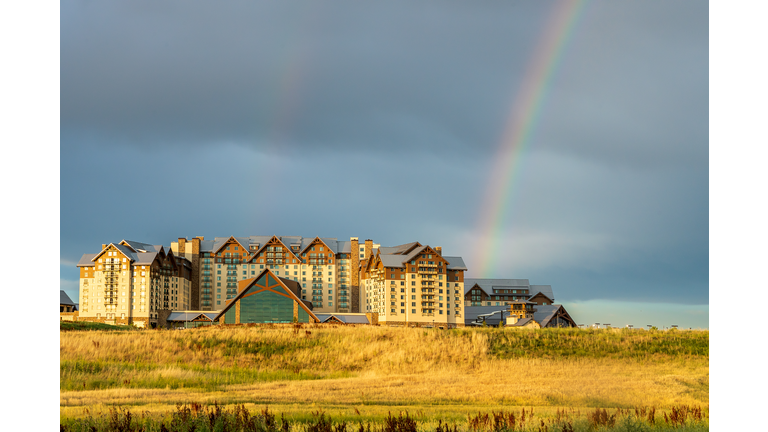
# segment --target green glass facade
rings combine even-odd
[[[249,294],[264,288],[255,285],[270,286],[279,283],[273,276],[266,274],[255,283],[238,301],[240,305],[240,318],[239,323],[293,323],[294,299],[267,290],[253,294]],[[236,305],[232,305],[225,315],[225,324],[236,324]],[[299,304],[298,309],[298,322],[305,323],[311,322],[310,316]]]
[[[236,305],[232,305],[232,306],[225,314],[225,324],[235,324],[236,322]]]
[[[298,312],[298,322],[303,323],[307,323],[311,322],[310,319],[309,314],[300,306],[299,305]]]
[[[263,291],[240,299],[240,323],[289,323],[293,322],[293,307],[294,301],[291,299],[270,291]]]

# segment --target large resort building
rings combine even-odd
[[[183,257],[176,257],[172,251],[166,251],[163,246],[151,245],[133,241],[122,240],[118,243],[103,244],[100,252],[95,254],[84,254],[77,265],[80,271],[79,296],[79,320],[94,321],[117,324],[134,324],[140,327],[149,327],[157,323],[158,311],[163,310],[176,309],[180,310],[189,309],[192,303],[191,294],[192,269],[190,261]]]
[[[188,327],[218,323],[344,322],[375,323],[384,325],[453,328],[476,324],[478,316],[505,309],[507,324],[526,323],[535,320],[544,326],[576,326],[561,305],[553,305],[554,296],[550,285],[530,285],[527,279],[464,279],[466,267],[461,257],[444,255],[441,247],[425,245],[415,242],[389,247],[355,237],[342,241],[332,238],[289,236],[251,236],[247,237],[179,238],[167,248],[128,240],[103,245],[97,254],[84,254],[77,265],[80,270],[79,320],[152,327],[174,323]],[[264,311],[253,312],[254,304],[264,305]]]
[[[464,272],[466,268],[461,257],[443,257],[441,247],[432,247],[415,242],[393,247],[377,247],[376,253],[362,263],[360,273],[361,284],[365,294],[365,311],[378,313],[378,322],[392,325],[417,326],[463,326],[463,312]]]
[[[310,301],[317,312],[358,312],[360,304],[359,293],[355,276],[359,261],[358,254],[351,251],[357,250],[358,239],[353,237],[348,241],[339,241],[334,238],[320,238],[264,236],[244,237],[218,237],[212,240],[197,237],[190,240],[180,238],[171,244],[171,250],[188,259],[196,271],[196,280],[192,285],[193,309],[204,311],[218,311],[224,308],[227,300],[237,295],[239,282],[253,277],[269,268],[276,276],[297,282],[301,287],[300,299]]]

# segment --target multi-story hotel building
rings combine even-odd
[[[465,321],[468,325],[482,315],[503,311],[509,325],[529,319],[535,319],[542,327],[577,326],[562,305],[554,305],[554,296],[551,285],[530,285],[528,279],[473,279],[467,278],[465,282]],[[503,316],[499,313],[487,319],[487,323],[496,325]]]
[[[361,243],[353,236],[348,242],[330,238],[287,236],[249,236],[251,237],[180,238],[167,250],[162,246],[124,240],[118,243],[103,244],[100,253],[83,255],[77,265],[80,271],[79,320],[153,327],[165,317],[158,317],[160,311],[222,311],[239,293],[238,286],[268,269],[274,276],[295,285],[297,298],[310,303],[314,314],[375,313],[379,323],[387,325],[457,327],[475,323],[479,315],[494,316],[489,322],[496,322],[505,315],[508,324],[534,319],[543,326],[576,326],[562,305],[553,305],[554,296],[550,285],[530,285],[528,279],[464,279],[465,265],[461,257],[443,256],[441,247],[432,247],[415,242],[392,247],[383,247],[369,239]]]
[[[79,302],[79,320],[94,321],[118,324],[135,324],[142,327],[151,327],[157,323],[158,311],[162,309],[189,309],[192,303],[191,292],[191,282],[193,278],[191,262],[183,257],[176,257],[172,251],[166,252],[162,246],[148,244],[132,241],[123,240],[118,243],[103,244],[100,252],[95,254],[84,254],[77,265],[80,271]]]
[[[415,242],[393,247],[377,247],[375,254],[365,251],[360,271],[361,289],[365,294],[365,312],[377,312],[379,323],[393,325],[463,327],[464,291],[464,271],[468,270],[461,257],[443,257],[441,247],[432,247]]]
[[[360,296],[357,271],[361,255],[366,252],[357,253],[361,247],[363,251],[367,246],[359,246],[357,237],[353,237],[348,241],[339,241],[335,238],[315,238],[292,236],[250,236],[246,237],[217,237],[212,240],[197,237],[190,240],[180,238],[171,244],[171,250],[189,259],[197,273],[196,289],[192,290],[194,299],[192,309],[204,311],[218,311],[224,308],[227,300],[237,295],[237,282],[254,277],[266,268],[279,277],[295,281],[301,285],[301,299],[311,301],[315,312],[360,312]]]

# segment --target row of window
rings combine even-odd
[[[424,313],[430,313],[428,314],[434,313],[434,310],[430,309],[426,309],[425,308]],[[416,314],[416,309],[411,309],[411,314]],[[451,311],[450,310],[446,310],[446,315],[451,315]],[[400,313],[405,314],[405,309],[400,309]],[[393,313],[397,313],[395,309],[391,309],[392,314]],[[443,310],[439,310],[439,314],[443,314]],[[454,315],[459,316],[459,312]]]

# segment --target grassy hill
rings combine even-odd
[[[60,409],[62,418],[83,417],[85,407],[107,413],[109,406],[118,405],[159,416],[175,411],[177,404],[220,404],[231,407],[241,404],[256,412],[266,406],[294,421],[311,421],[313,412],[323,411],[337,419],[383,422],[388,412],[410,411],[424,422],[459,421],[466,423],[469,414],[534,407],[541,416],[554,416],[563,409],[576,410],[583,416],[597,408],[620,410],[651,406],[663,411],[682,406],[701,406],[708,412],[709,384],[709,336],[707,331],[655,331],[547,329],[531,331],[487,328],[450,330],[376,327],[306,327],[302,330],[216,326],[182,331],[62,332],[60,339]]]

